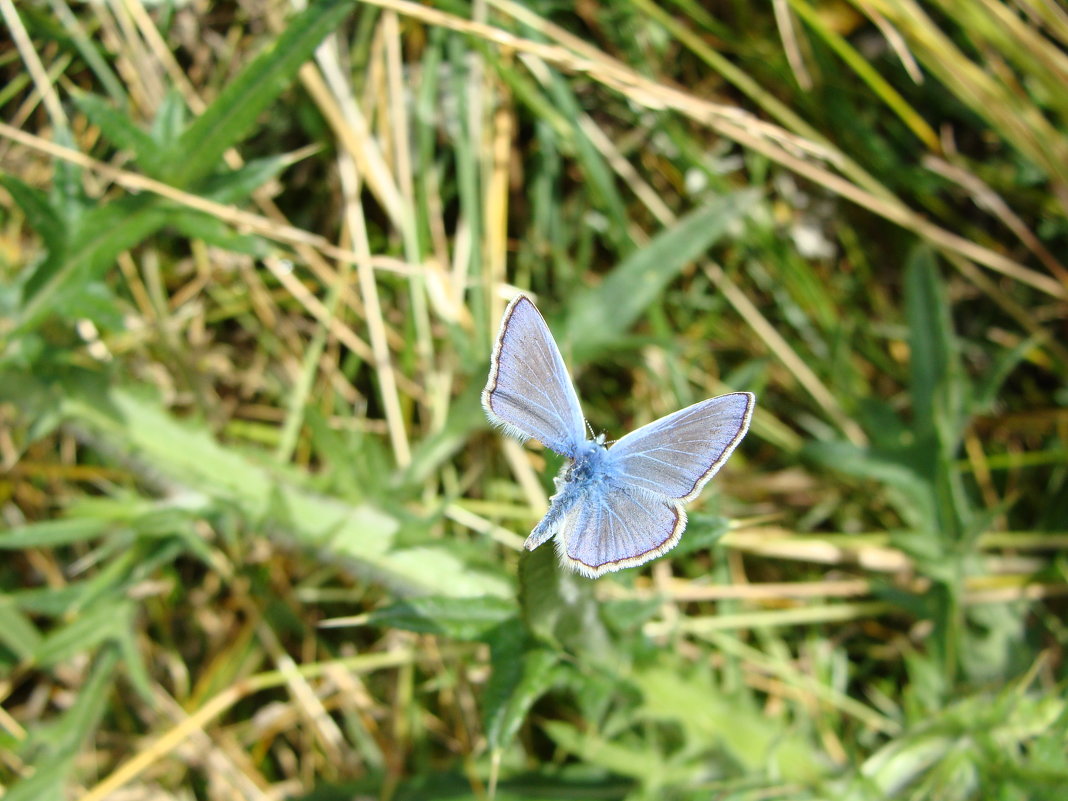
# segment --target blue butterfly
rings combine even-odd
[[[687,521],[684,504],[692,501],[726,461],[748,430],[756,397],[743,391],[705,400],[641,427],[606,448],[604,433],[587,440],[586,425],[576,393],[559,350],[542,316],[530,299],[522,295],[513,300],[504,313],[491,361],[489,377],[481,399],[490,421],[518,440],[532,438],[569,459],[555,479],[556,490],[547,513],[525,542],[525,548],[531,551],[554,536],[561,562],[592,579],[618,569],[640,565],[669,551],[678,543]]]

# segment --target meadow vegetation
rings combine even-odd
[[[309,0],[305,3],[111,0],[88,4],[0,2],[0,718],[0,784],[4,801],[51,799],[508,799],[952,801],[1068,798],[1068,627],[1068,10],[1054,0],[691,0],[555,3],[544,0]],[[521,542],[544,511],[560,458],[491,431],[478,401],[500,312],[518,290],[534,295],[570,364],[592,429],[612,439],[677,408],[734,389],[758,395],[751,433],[694,505],[682,543],[663,559],[593,581],[560,570],[550,547],[522,553]]]

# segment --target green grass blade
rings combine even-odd
[[[921,115],[917,112],[887,80],[883,78],[847,40],[828,26],[817,11],[808,3],[803,0],[789,0],[791,6],[805,22],[872,90],[908,127],[923,143],[929,150],[938,152],[941,148],[937,134]]]
[[[171,164],[165,176],[166,181],[180,187],[191,186],[216,169],[224,152],[237,143],[250,131],[260,113],[279,97],[325,37],[335,29],[354,7],[350,0],[319,0],[289,21],[285,30],[276,41],[259,54],[234,80],[230,82],[202,115],[186,129],[171,154]]]
[[[116,601],[108,599],[93,609],[85,612],[72,621],[61,626],[43,638],[33,657],[35,663],[46,668],[52,667],[82,652],[92,650],[109,641],[117,642],[133,623],[134,606],[128,601]]]
[[[5,801],[39,801],[66,797],[65,787],[79,749],[84,742],[97,731],[100,722],[111,701],[111,689],[119,659],[118,650],[113,647],[105,647],[97,656],[87,681],[73,694],[74,702],[57,723],[49,725],[30,742],[42,746],[44,755],[36,754],[35,771],[29,778],[9,786],[4,795]]]
[[[724,196],[680,219],[675,226],[660,233],[644,247],[630,255],[611,272],[599,286],[586,290],[570,304],[564,339],[580,362],[588,359],[617,342],[639,318],[646,308],[659,298],[668,284],[688,265],[701,256],[726,233],[730,225],[742,218],[757,200],[759,192],[743,191]]]
[[[0,596],[0,644],[7,648],[21,660],[29,660],[40,646],[42,637],[37,628],[33,623],[16,605],[9,597]]]
[[[947,300],[938,278],[933,256],[927,249],[921,249],[909,260],[905,275],[906,312],[909,329],[911,383],[914,423],[918,436],[931,435],[944,422],[944,401],[956,359]]]
[[[109,524],[107,520],[88,518],[70,518],[44,521],[15,528],[0,534],[0,550],[19,550],[27,548],[53,547],[81,542],[98,537],[107,530]]]

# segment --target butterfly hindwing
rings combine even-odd
[[[594,578],[608,572],[642,564],[668,551],[676,545],[686,525],[686,514],[681,504],[632,488],[610,485],[606,490],[588,493],[562,520],[557,531],[557,549],[563,561],[582,574]]]
[[[534,438],[557,453],[573,457],[579,445],[585,438],[585,424],[577,396],[559,350],[541,314],[526,296],[518,296],[506,309],[493,353],[488,383],[482,393],[482,405],[492,421],[502,426],[507,434],[523,439]]]
[[[707,399],[641,427],[620,439],[609,448],[608,457],[613,475],[625,485],[671,499],[687,502],[695,498],[711,477],[719,470],[748,430],[755,396],[747,392],[738,392]]]
[[[684,504],[694,499],[731,454],[747,432],[756,398],[749,392],[739,392],[708,399],[650,423],[605,448],[603,435],[587,441],[581,407],[559,350],[541,314],[526,296],[517,297],[505,311],[492,356],[489,379],[481,397],[489,419],[515,438],[534,438],[569,459],[559,473],[549,511],[524,543],[529,551],[554,538],[562,563],[593,579],[607,572],[640,565],[667,552],[677,544],[687,522]]]

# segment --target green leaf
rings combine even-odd
[[[88,679],[74,695],[74,702],[58,722],[47,724],[34,731],[30,745],[44,754],[33,759],[35,770],[31,776],[8,787],[4,796],[5,801],[37,801],[67,797],[64,789],[68,775],[74,764],[74,760],[82,744],[95,733],[111,696],[111,688],[119,658],[115,647],[103,648],[96,660]]]
[[[62,251],[67,238],[63,220],[52,207],[47,196],[41,191],[31,187],[12,175],[0,174],[0,183],[10,194],[25,216],[27,224],[39,235],[50,251]]]
[[[493,750],[508,748],[535,702],[561,681],[560,654],[547,648],[534,646],[518,624],[499,630],[497,637],[491,639],[491,675],[483,697],[483,713],[484,727],[489,747]]]
[[[56,759],[42,760],[35,764],[35,772],[27,778],[17,782],[8,789],[4,796],[5,801],[28,801],[57,800],[66,798],[65,785],[67,776],[72,766],[74,756]]]
[[[175,211],[169,218],[169,225],[190,239],[197,240],[228,250],[261,258],[269,253],[270,249],[265,241],[257,235],[239,234],[231,227],[217,218],[202,212],[187,209]]]
[[[701,256],[727,231],[728,227],[745,214],[759,197],[759,192],[748,190],[725,196],[689,214],[672,227],[661,232],[644,247],[627,258],[614,269],[599,286],[586,290],[572,304],[565,328],[566,341],[570,344],[579,361],[583,361],[619,340],[661,294],[669,283],[689,264]]]
[[[459,598],[435,596],[426,596],[401,601],[373,611],[369,616],[369,623],[412,631],[439,634],[455,639],[469,641],[480,640],[507,620],[514,620],[513,624],[517,629],[521,629],[517,616],[518,608],[514,601],[491,596],[487,597]]]
[[[277,40],[267,47],[232,81],[228,84],[203,114],[186,129],[171,153],[171,165],[164,179],[175,186],[190,187],[216,169],[224,152],[242,139],[254,125],[260,113],[279,97],[325,37],[335,29],[354,7],[350,0],[320,0],[309,5],[306,10],[293,17]]]
[[[819,462],[830,468],[856,477],[872,479],[884,484],[888,492],[888,497],[899,515],[913,529],[928,532],[938,530],[938,516],[929,484],[921,476],[899,461],[872,451],[865,450],[845,442],[809,442],[803,449],[802,454]]]
[[[664,664],[637,672],[633,678],[643,695],[641,716],[648,720],[673,722],[681,727],[690,743],[701,748],[716,746],[725,750],[748,776],[771,764],[773,775],[789,782],[811,783],[821,777],[825,770],[818,753],[801,734],[784,730],[779,722],[766,716],[748,693],[720,688],[712,682],[708,671],[692,670],[666,657]]]
[[[175,146],[185,129],[187,121],[187,112],[185,102],[180,92],[171,87],[165,95],[158,108],[155,116],[150,127],[150,131],[153,138],[159,145],[162,151],[161,157],[165,157],[168,152]]]
[[[26,548],[61,546],[96,538],[105,532],[110,525],[108,520],[79,518],[44,521],[14,528],[0,535],[0,550],[20,550]]]
[[[151,136],[135,124],[127,114],[117,111],[106,98],[90,93],[76,92],[73,96],[75,103],[91,122],[100,128],[104,138],[117,147],[131,151],[136,162],[147,174],[155,176],[149,169],[149,165],[158,163],[162,155],[162,150]]]
[[[0,596],[0,642],[14,653],[19,660],[29,660],[40,644],[42,638],[37,628],[16,606],[10,597]]]
[[[45,636],[33,656],[34,661],[42,667],[48,668],[66,660],[81,652],[91,650],[108,641],[117,641],[124,632],[131,627],[136,607],[130,602],[120,601],[103,603]]]
[[[994,362],[981,379],[975,388],[973,403],[973,410],[977,412],[989,412],[995,404],[998,395],[1005,382],[1015,369],[1028,355],[1035,348],[1039,345],[1040,338],[1036,335],[1022,340],[1013,348],[1001,352]]]
[[[52,205],[68,227],[75,227],[84,211],[94,203],[86,195],[82,180],[83,172],[81,167],[64,159],[57,159],[54,164],[54,172],[51,195]],[[70,149],[79,150],[80,146],[74,139],[70,129],[66,127],[56,128],[54,139],[56,144]]]
[[[615,650],[599,613],[599,605],[593,594],[594,580],[583,577],[559,565],[555,551],[551,546],[543,546],[533,551],[522,551],[519,563],[519,599],[526,628],[534,637],[577,654],[598,664],[611,664],[617,669],[622,658]]]
[[[604,736],[593,728],[583,731],[571,724],[560,721],[548,721],[543,726],[544,730],[560,749],[577,757],[584,762],[601,767],[617,775],[630,777],[651,788],[662,787],[672,770],[658,750],[639,743],[628,743]]]
[[[915,428],[919,438],[930,432],[939,432],[941,441],[948,435],[955,440],[959,410],[951,406],[951,392],[957,389],[955,382],[960,379],[956,345],[949,314],[950,307],[939,278],[932,253],[927,248],[919,248],[910,259],[905,271],[905,294],[906,316],[909,327],[911,390]],[[944,430],[947,424],[954,427],[953,434]]]
[[[53,253],[38,268],[27,282],[23,306],[16,325],[16,331],[23,332],[33,328],[50,315],[62,313],[64,303],[81,292],[113,264],[118,254],[134,246],[167,223],[170,212],[167,206],[154,197],[141,195],[124,197],[83,215],[66,251]]]
[[[83,284],[77,292],[65,292],[58,298],[61,305],[56,311],[56,316],[69,320],[90,319],[102,332],[123,331],[126,325],[126,318],[123,313],[123,306],[109,286],[102,279],[102,275],[94,274],[92,279]]]
[[[278,176],[290,163],[289,156],[276,156],[251,160],[238,169],[210,176],[198,185],[197,190],[200,195],[225,204],[234,204],[244,200],[254,191],[268,181]]]
[[[406,595],[475,596],[510,596],[513,588],[498,574],[476,570],[455,553],[440,547],[394,548],[394,540],[400,525],[397,518],[374,503],[350,504],[296,487],[273,470],[256,464],[245,456],[216,442],[204,424],[177,420],[142,392],[102,385],[92,373],[73,373],[54,383],[51,394],[42,388],[38,376],[11,372],[6,383],[0,383],[0,398],[31,396],[46,404],[50,394],[57,396],[63,418],[87,427],[106,444],[105,451],[130,453],[173,482],[222,504],[233,504],[248,520],[259,522],[302,547],[328,550],[331,559],[344,559],[352,569],[372,580],[382,582]]]
[[[932,485],[938,519],[937,531],[949,542],[959,541],[973,528],[974,518],[973,507],[954,461],[959,450],[962,433],[968,421],[964,399],[970,397],[971,389],[960,364],[959,347],[949,314],[950,307],[932,253],[926,248],[919,248],[908,262],[905,278],[906,317],[909,323],[911,387],[916,435],[913,466]]]

